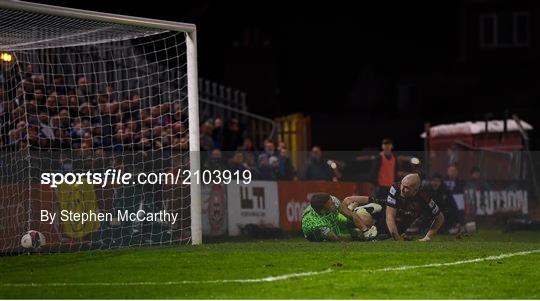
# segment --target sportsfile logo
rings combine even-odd
[[[135,178],[132,173],[121,171],[123,170],[109,169],[102,173],[97,173],[90,171],[83,173],[77,173],[71,172],[65,173],[41,173],[41,184],[48,185],[52,188],[55,188],[62,184],[66,184],[70,185],[77,184],[81,185],[85,183],[93,185],[99,185],[104,188],[107,184],[114,185],[145,184],[178,184],[183,174],[180,168],[176,174],[170,173],[138,173]]]
[[[108,169],[103,173],[98,173],[89,171],[82,173],[71,172],[65,173],[41,173],[41,185],[48,185],[52,188],[56,188],[59,185],[66,184],[70,185],[77,184],[84,184],[99,185],[104,188],[107,185],[124,185],[147,184],[156,185],[168,184],[175,185],[179,184],[186,185],[190,185],[193,181],[198,184],[203,184],[207,185],[212,184],[226,184],[249,184],[252,180],[251,170],[237,171],[223,170],[197,170],[195,171],[178,169],[177,173],[142,173],[134,174],[115,169]]]

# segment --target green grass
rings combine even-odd
[[[530,250],[540,249],[540,233],[526,232],[507,234],[491,231],[484,231],[474,236],[458,240],[450,236],[441,236],[429,243],[415,242],[392,242],[310,243],[298,238],[286,240],[206,244],[201,246],[187,246],[57,254],[34,254],[30,256],[0,257],[0,298],[180,298],[229,299],[233,298],[278,299],[348,299],[411,299],[466,299],[470,298],[505,299],[540,299],[540,253],[452,266],[423,268],[398,271],[373,271],[380,268],[450,262]],[[104,283],[162,282],[192,280],[249,279],[312,271],[321,271],[331,268],[333,272],[272,282],[242,283],[205,283],[116,286],[58,286],[42,285],[49,283]],[[6,287],[5,283],[30,283],[43,284],[39,287]]]

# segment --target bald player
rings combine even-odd
[[[404,240],[400,233],[405,231],[410,226],[412,222],[419,218],[428,219],[431,223],[429,230],[426,234],[420,241],[428,241],[433,238],[444,223],[444,217],[436,203],[427,194],[420,190],[421,180],[418,174],[409,174],[404,177],[400,183],[395,184],[390,188],[388,196],[386,200],[386,225],[390,236],[396,240]]]

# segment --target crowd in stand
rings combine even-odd
[[[69,85],[63,75],[45,77],[29,64],[22,67],[25,72],[14,72],[23,76],[19,77],[3,73],[0,88],[0,145],[1,149],[22,150],[30,149],[51,150],[72,150],[77,153],[90,155],[105,151],[154,150],[167,149],[177,151],[187,151],[189,147],[189,136],[187,124],[187,111],[181,102],[163,103],[141,98],[137,93],[129,91],[119,92],[113,84],[102,84],[94,83],[87,77],[82,75],[72,79]],[[314,147],[310,159],[304,172],[298,173],[294,168],[285,143],[266,140],[260,150],[246,134],[248,130],[243,127],[238,119],[224,120],[221,116],[202,121],[200,128],[200,141],[204,167],[210,169],[227,169],[233,171],[251,170],[254,179],[279,180],[305,179],[310,180],[334,180],[333,171],[322,158],[322,150],[318,147]]]
[[[5,86],[0,96],[1,146],[23,149],[28,147],[38,149],[68,149],[79,150],[100,149],[117,151],[127,149],[152,149],[169,148],[177,150],[187,149],[188,143],[185,111],[180,102],[153,104],[143,102],[137,93],[117,93],[113,84],[104,85],[104,89],[99,89],[97,84],[91,84],[86,76],[78,76],[75,85],[67,85],[63,75],[55,75],[51,82],[46,82],[42,75],[33,73],[31,65],[28,65],[23,77],[18,84],[12,86],[11,90],[15,91],[14,95],[8,95]]]
[[[254,179],[263,180],[292,180],[297,176],[287,149],[284,143],[279,143],[277,149],[273,141],[269,140],[265,141],[263,150],[259,151],[256,150],[252,141],[250,138],[244,138],[241,144],[237,145],[234,151],[223,152],[220,148],[215,148],[211,149],[206,160],[204,160],[204,169],[215,170],[229,170],[232,172],[250,170]]]

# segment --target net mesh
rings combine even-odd
[[[0,252],[21,252],[20,238],[28,230],[37,230],[44,234],[47,242],[38,251],[68,251],[187,242],[190,238],[189,188],[180,181],[151,184],[134,181],[125,185],[110,183],[99,185],[85,181],[53,187],[43,184],[43,174],[105,173],[110,170],[134,174],[174,174],[189,167],[186,37],[185,33],[38,14],[0,8],[0,50],[12,56],[0,62]],[[61,212],[107,214],[104,221],[74,222],[61,220]],[[44,212],[57,215],[55,219],[45,221]],[[133,214],[129,221],[121,214]],[[144,214],[162,212],[146,218]]]

